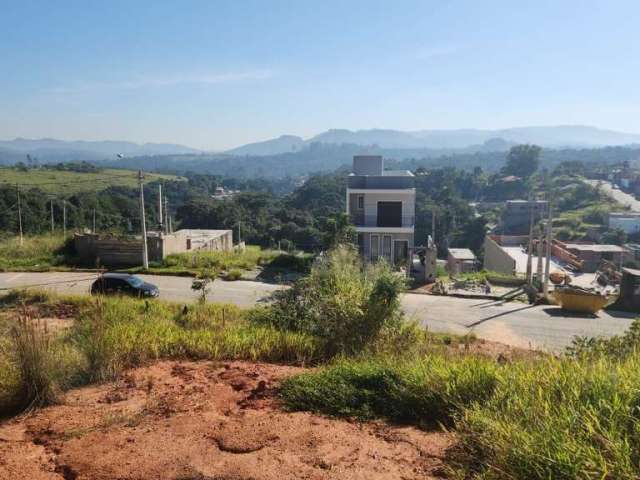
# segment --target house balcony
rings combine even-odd
[[[396,228],[413,228],[415,224],[415,216],[389,216],[367,215],[356,213],[350,215],[351,223],[356,227]]]

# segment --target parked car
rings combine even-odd
[[[159,297],[159,291],[158,287],[150,283],[145,282],[137,276],[121,273],[105,273],[92,283],[91,294],[119,294],[136,296],[141,297]]]

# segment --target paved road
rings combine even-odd
[[[609,196],[618,202],[624,205],[629,207],[632,211],[636,212],[640,212],[640,200],[638,200],[632,195],[624,192],[618,189],[613,189],[612,185],[609,181],[590,180],[586,181],[593,186],[597,186],[600,185],[600,188]]]
[[[432,331],[457,334],[475,333],[478,337],[522,347],[531,347],[560,352],[576,335],[597,336],[606,336],[623,333],[632,321],[633,315],[618,313],[600,313],[594,317],[570,316],[557,307],[532,306],[516,303],[497,305],[483,301],[415,294],[405,294],[402,299],[402,305],[407,315]],[[94,274],[71,272],[52,273],[0,273],[0,288],[14,288],[23,286],[38,285],[63,293],[87,294]],[[245,281],[228,282],[217,280],[209,300],[233,303],[242,307],[249,307],[266,300],[271,293],[281,287],[264,283]],[[162,299],[178,302],[192,302],[198,295],[190,290],[191,279],[186,277],[139,275],[145,280],[158,285]]]
[[[58,272],[28,273],[0,273],[0,289],[33,286],[44,288],[62,293],[77,294],[88,294],[92,281],[96,278],[96,274],[79,272]],[[216,302],[231,303],[247,308],[265,300],[274,291],[282,287],[261,282],[245,281],[228,282],[221,280],[216,280],[208,299]],[[142,279],[158,286],[160,290],[162,299],[175,302],[192,302],[198,298],[198,293],[191,290],[192,277],[146,275],[137,275]]]

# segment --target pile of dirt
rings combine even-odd
[[[117,382],[74,390],[67,394],[63,404],[38,411],[29,416],[12,420],[0,426],[0,478],[16,480],[142,480],[354,479],[427,479],[443,476],[443,455],[453,439],[444,432],[424,432],[411,427],[344,421],[302,412],[283,412],[276,394],[278,385],[284,377],[299,372],[300,368],[240,362],[161,362],[151,366],[131,371]]]

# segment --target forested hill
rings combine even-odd
[[[350,144],[339,145],[315,143],[300,151],[271,155],[255,156],[207,155],[172,155],[129,157],[106,163],[110,167],[141,169],[180,174],[190,172],[247,178],[259,177],[266,178],[279,178],[304,175],[316,172],[330,172],[343,167],[347,169],[351,165],[353,154],[376,154],[384,156],[388,167],[415,169],[421,167],[429,168],[449,166],[470,170],[479,167],[488,172],[497,172],[504,164],[508,144],[503,150],[481,151],[462,151],[419,149],[387,149],[374,146],[366,147]],[[631,147],[611,147],[580,149],[543,149],[541,159],[542,167],[554,168],[561,163],[567,161],[581,161],[588,164],[594,163],[602,166],[625,161],[636,162],[640,160],[640,145]]]

